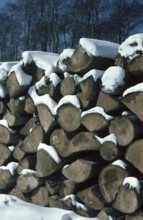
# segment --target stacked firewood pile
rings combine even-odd
[[[132,36],[120,45],[104,41],[85,39],[81,39],[79,45],[75,50],[67,49],[60,55],[40,52],[40,59],[45,60],[44,56],[48,54],[46,70],[43,64],[37,65],[36,52],[24,52],[21,61],[15,64],[5,73],[0,70],[0,89],[0,113],[1,117],[0,124],[0,192],[17,196],[26,201],[42,206],[57,207],[72,210],[81,215],[91,217],[96,216],[101,220],[117,219],[136,220],[143,219],[143,180],[143,82],[143,49],[140,45],[143,34]]]

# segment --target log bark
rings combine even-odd
[[[126,152],[125,157],[127,161],[128,161],[143,174],[143,139],[138,139],[140,140],[137,140],[130,144]]]
[[[80,109],[79,109],[75,106],[70,103],[66,103],[68,104],[65,104],[61,106],[57,109],[57,120],[59,124],[65,131],[70,132],[77,130],[80,126],[80,124],[81,114]]]
[[[113,133],[116,135],[118,142],[120,146],[126,146],[128,145],[134,140],[141,137],[142,135],[142,124],[138,118],[136,116],[132,115],[130,116],[119,116],[113,119],[110,124],[109,128],[109,132],[110,134]]]
[[[36,154],[31,154],[31,155],[26,157],[19,161],[17,168],[17,173],[20,174],[21,174],[22,170],[26,169],[30,169],[35,170],[36,162]]]
[[[39,180],[36,176],[32,174],[27,174],[29,175],[20,175],[17,179],[17,186],[20,191],[25,194],[26,193],[27,193],[31,192],[39,186]]]
[[[136,93],[132,93],[127,95],[122,98],[122,101],[127,108],[132,112],[143,122],[143,114],[142,110],[143,106],[143,92],[134,92]]]
[[[49,106],[47,106],[43,104],[38,104],[40,105],[37,105],[38,116],[41,124],[45,132],[46,133],[50,132],[50,131],[55,125],[56,124],[55,119],[48,107]]]
[[[24,152],[29,153],[33,153],[37,152],[37,149],[40,143],[44,142],[45,134],[41,125],[40,124],[36,126],[29,135],[26,136],[20,147]]]
[[[49,197],[48,192],[46,188],[47,187],[42,186],[40,187],[38,187],[33,193],[31,197],[31,199],[32,203],[37,205],[45,207],[48,206],[49,201]]]
[[[115,199],[117,192],[118,194],[119,187],[122,183],[125,177],[129,175],[129,171],[120,166],[112,164],[109,164],[103,168],[99,174],[99,186],[102,193],[104,197],[107,202],[107,203],[111,203]]]
[[[8,163],[9,158],[10,159],[12,155],[12,153],[5,144],[1,144],[0,142],[0,166],[4,165],[7,161]]]
[[[64,78],[61,83],[60,88],[60,92],[63,96],[70,95],[75,95],[77,90],[77,87],[75,81],[73,77],[69,76],[69,77]]]

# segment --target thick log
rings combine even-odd
[[[38,104],[40,105],[37,105],[38,116],[41,124],[45,132],[46,133],[50,132],[50,131],[55,125],[56,124],[55,119],[47,105],[42,104]]]
[[[95,137],[93,133],[89,132],[80,132],[78,133],[74,136],[70,142],[67,152],[68,156],[72,155],[73,154],[82,152],[91,151],[97,151],[100,147],[100,143],[96,137]]]
[[[69,140],[67,135],[65,131],[62,129],[55,129],[51,135],[50,136],[50,145],[51,145],[56,149],[60,156],[65,157],[69,156],[68,150],[69,152],[69,146],[70,140]]]
[[[57,110],[57,120],[59,124],[65,131],[70,132],[77,130],[80,126],[81,113],[79,108],[78,108],[72,104],[70,103],[66,103],[68,104],[61,105]]]
[[[9,193],[10,195],[15,196],[24,201],[28,201],[27,200],[24,194],[19,190],[17,186],[15,186]]]
[[[35,170],[36,162],[36,154],[31,154],[31,155],[26,157],[19,161],[17,168],[17,173],[20,174],[21,174],[22,170],[27,169]]]
[[[39,186],[39,179],[33,174],[29,174],[27,175],[20,175],[17,179],[17,186],[19,190],[23,193],[27,193],[31,192]]]
[[[12,72],[9,76],[7,80],[7,86],[8,92],[10,97],[15,97],[22,96],[27,90],[29,86],[30,85],[20,85],[17,79],[15,72]]]
[[[63,197],[67,195],[74,194],[75,194],[75,191],[76,193],[78,186],[79,188],[79,184],[76,183],[70,180],[66,180],[62,182],[59,189],[59,193],[61,197]]]
[[[22,141],[21,139],[15,147],[13,152],[13,156],[16,160],[20,161],[19,160],[23,159],[26,153],[23,151],[22,151],[20,147],[22,143]]]
[[[86,188],[83,190],[78,192],[77,195],[82,202],[88,207],[92,209],[99,210],[101,210],[105,208],[105,201],[104,197],[103,197],[98,185],[94,185],[96,186],[93,186]]]
[[[127,161],[128,161],[143,174],[143,139],[138,139],[140,140],[137,140],[132,143],[131,143],[126,152],[125,157]]]
[[[134,140],[141,137],[142,135],[142,124],[138,118],[134,115],[129,115],[131,116],[119,116],[113,119],[110,124],[109,128],[109,132],[110,134],[113,133],[116,135],[118,142],[120,146],[126,146],[128,145]]]
[[[119,110],[120,110],[120,111],[124,109],[124,105],[122,103],[117,97],[113,96],[112,96],[109,94],[105,93],[102,91],[100,91],[97,101],[96,105],[101,107],[104,108],[105,112],[108,113],[112,113],[112,114],[117,112],[118,114]]]
[[[142,112],[143,104],[143,92],[135,92],[131,93],[127,95],[122,98],[122,101],[127,108],[132,112],[143,122],[143,110]]]
[[[31,199],[32,203],[40,206],[48,206],[49,201],[49,197],[48,192],[46,188],[47,187],[42,186],[40,187],[38,187],[32,194]]]
[[[44,177],[49,176],[57,171],[63,167],[62,163],[59,158],[57,154],[57,160],[54,159],[56,158],[52,158],[50,154],[50,150],[52,148],[50,148],[51,146],[46,145],[47,150],[43,149],[38,149],[37,154],[37,162],[36,166],[37,174],[38,177]],[[48,153],[48,149],[49,147],[49,151]]]
[[[140,206],[141,206],[143,202],[142,200],[142,196],[141,189],[139,188],[134,188],[137,186],[132,186],[132,183],[126,182],[125,185],[123,180],[123,184],[120,187],[115,199],[113,203],[113,207],[119,211],[123,213],[130,214],[131,214],[138,210]],[[128,179],[131,179],[129,176]],[[134,179],[136,179],[135,177]]]
[[[34,114],[36,112],[36,108],[32,99],[29,95],[28,93],[25,97],[24,111],[29,114]]]
[[[125,177],[129,175],[129,171],[127,170],[126,165],[123,161],[118,160],[115,164],[115,162],[104,167],[99,174],[99,186],[102,193],[104,197],[107,202],[107,203],[111,203],[115,198],[117,193],[118,193],[119,187],[122,183]]]
[[[61,83],[60,88],[60,92],[63,96],[70,95],[75,95],[77,91],[77,87],[76,83],[74,79],[74,77],[70,76],[68,76],[64,78]]]
[[[15,115],[16,114],[25,114],[24,108],[25,100],[25,96],[23,97],[15,98],[11,98],[8,104],[7,104],[10,110],[11,114]]]
[[[31,133],[26,136],[20,147],[24,152],[29,153],[33,153],[37,152],[38,145],[44,141],[45,135],[45,134],[41,125],[40,124],[38,125],[33,129]]]
[[[1,166],[8,162],[12,155],[12,152],[8,149],[7,145],[3,144],[0,143],[0,166]]]

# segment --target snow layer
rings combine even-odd
[[[7,88],[5,83],[0,83],[0,98],[5,98],[7,96],[8,92]]]
[[[115,43],[107,41],[94,39],[85,38],[81,38],[79,42],[80,46],[85,50],[88,55],[90,55],[102,57],[108,58],[115,59],[116,56],[118,52],[119,45]]]
[[[123,186],[127,184],[129,185],[129,188],[135,188],[138,194],[140,193],[141,184],[140,184],[139,180],[135,177],[126,177],[123,182]]]
[[[124,91],[123,96],[123,97],[129,94],[137,92],[143,92],[143,82],[141,83],[140,83],[132,87],[131,87]]]
[[[114,118],[113,117],[105,113],[104,108],[100,107],[97,106],[97,107],[92,108],[86,111],[83,111],[81,115],[81,118],[85,116],[86,115],[93,113],[97,113],[102,115],[106,120],[110,120]]]
[[[58,64],[60,69],[64,72],[68,69],[67,68],[66,64],[64,64],[64,60],[68,59],[69,57],[70,59],[74,51],[74,49],[67,48],[69,49],[66,49],[60,54]]]
[[[124,69],[118,66],[111,66],[113,67],[109,67],[104,73],[101,79],[102,83],[102,91],[106,92],[107,93],[112,93],[119,87],[120,87],[124,86],[125,82],[124,83],[125,73]]]
[[[81,209],[85,211],[89,211],[88,210],[85,205],[84,206],[81,202],[80,204],[76,199],[76,196],[73,194],[69,195],[68,195],[61,199],[64,201],[71,199],[72,203],[72,205],[76,207],[77,208]]]
[[[46,86],[48,81],[51,81],[54,87],[55,86],[56,87],[61,81],[61,80],[57,74],[55,73],[51,73],[51,75],[49,76],[43,76],[35,85],[37,90],[38,90],[42,87],[45,87]]]
[[[140,53],[143,53],[143,33],[139,33],[139,34],[132,35],[130,36],[120,45],[119,50],[118,52],[122,55],[120,56],[127,58],[131,60],[136,57],[140,55]]]
[[[20,174],[21,175],[35,174],[37,172],[35,170],[29,169],[23,169]]]
[[[29,64],[33,62],[37,65],[36,66],[45,71],[45,75],[49,75],[54,72],[56,71],[57,62],[59,58],[59,55],[54,53],[45,52],[37,51],[26,51],[22,53],[22,56],[24,65]]]
[[[69,103],[80,109],[80,102],[77,96],[75,95],[67,95],[62,98],[60,100],[57,106],[57,109],[61,106],[65,104]]]
[[[57,152],[54,148],[53,146],[50,146],[43,143],[40,143],[38,147],[38,151],[42,149],[42,150],[46,151],[53,160],[58,164],[61,162],[61,158],[59,156]]]
[[[104,72],[104,71],[99,70],[95,69],[93,69],[89,71],[83,76],[81,81],[83,81],[89,77],[92,76],[94,81],[95,82],[102,77],[102,76]]]
[[[17,80],[18,80],[19,85],[23,86],[30,85],[30,84],[32,80],[32,76],[29,75],[23,72],[22,67],[22,65],[23,64],[19,63],[15,65],[11,68],[10,73],[11,74],[13,72],[15,72]]]
[[[10,71],[12,67],[13,66],[17,64],[19,62],[16,61],[12,61],[14,62],[3,62],[0,66],[0,81],[5,81],[7,79],[8,75],[8,74]]]
[[[117,160],[113,162],[112,165],[114,165],[122,167],[124,169],[126,169],[127,166],[126,163],[121,160]]]
[[[9,170],[11,174],[11,175],[15,175],[17,166],[18,166],[18,163],[14,162],[10,162],[7,166],[1,166],[0,169],[5,170]]]
[[[12,219],[17,220],[99,220],[99,219],[95,217],[93,218],[84,217],[80,216],[72,211],[65,210],[56,208],[42,207],[32,204],[25,202],[21,200],[14,196],[2,194],[0,194],[0,212],[1,220],[8,220]]]
[[[116,146],[117,144],[117,136],[116,138],[115,134],[111,134],[103,138],[101,138],[95,135],[95,136],[101,144],[102,144],[108,141],[113,142]]]

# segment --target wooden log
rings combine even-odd
[[[6,120],[4,119],[2,120],[0,120],[1,121],[0,124],[0,143],[7,144],[15,143],[17,141],[16,139],[17,135],[14,130],[10,129]]]
[[[36,129],[33,129],[31,133],[26,136],[22,143],[20,147],[24,152],[29,153],[33,153],[37,152],[38,145],[44,141],[45,135],[45,134],[41,125],[39,124],[34,128]]]
[[[67,157],[69,154],[68,155],[69,147],[70,139],[68,137],[66,133],[63,129],[55,129],[50,136],[50,145],[52,145],[56,150],[59,154],[59,155],[63,157]]]
[[[110,218],[106,212],[107,211],[102,210],[98,213],[97,218],[100,220],[110,220]]]
[[[17,168],[17,173],[20,174],[21,174],[22,170],[26,169],[30,169],[35,170],[36,162],[36,154],[32,154],[29,156],[25,157],[21,160],[19,162]]]
[[[33,174],[30,174],[26,175],[20,175],[17,179],[17,186],[20,191],[25,194],[26,193],[27,193],[31,192],[39,186],[39,179]]]
[[[38,116],[37,115],[33,115],[33,117],[28,120],[26,124],[25,122],[25,125],[21,128],[19,132],[22,136],[26,136],[30,134],[37,126],[37,125],[39,122]]]
[[[138,139],[140,140],[137,140],[130,144],[126,152],[125,157],[127,161],[128,161],[143,174],[143,139]]]
[[[134,140],[141,137],[142,135],[142,124],[138,118],[134,115],[130,115],[128,116],[119,116],[114,118],[111,122],[109,126],[109,132],[110,134],[113,133],[116,135],[118,142],[120,146],[126,146],[128,145]]]
[[[142,211],[138,211],[132,214],[126,214],[125,216],[125,220],[143,220],[143,218]]]
[[[44,177],[49,176],[59,170],[63,165],[60,158],[59,157],[57,153],[52,146],[44,145],[46,144],[42,144],[40,145],[39,145],[37,153],[37,162],[36,166],[37,174],[38,177]],[[54,156],[50,154],[51,149],[54,153],[55,157],[52,157]]]
[[[63,96],[70,95],[75,95],[77,90],[76,81],[75,83],[74,77],[70,76],[68,76],[64,78],[61,83],[60,88],[60,92]]]
[[[124,109],[124,106],[120,100],[116,97],[106,93],[102,91],[100,91],[97,101],[96,105],[101,107],[104,108],[105,112],[110,114],[113,113],[111,114],[115,113],[114,114],[119,112],[120,111]]]
[[[28,93],[25,97],[24,111],[29,114],[34,114],[36,111],[36,106],[35,106],[33,101],[31,97],[30,97]]]
[[[85,110],[92,106],[93,105],[93,100],[91,103],[90,100],[85,99],[83,92],[79,92],[76,94],[79,99],[81,104],[81,108],[84,110]],[[91,104],[92,102],[92,105]]]
[[[78,186],[79,188],[79,184],[78,184],[73,181],[69,180],[66,180],[62,182],[59,188],[59,193],[61,197],[63,197],[67,195],[74,194],[75,194],[75,191],[76,193]]]
[[[6,102],[4,100],[0,100],[0,115],[4,115],[6,111]]]
[[[77,193],[78,198],[88,207],[92,209],[99,210],[101,210],[105,208],[105,201],[104,197],[103,197],[98,185],[94,185],[94,186],[89,187],[82,190]]]
[[[49,201],[49,197],[48,192],[46,188],[47,187],[42,186],[40,187],[38,187],[32,194],[31,199],[32,203],[40,206],[48,206]]]
[[[25,96],[17,98],[10,98],[10,100],[7,104],[11,113],[11,114],[15,115],[16,114],[25,114],[24,108],[25,100]]]
[[[117,161],[110,164],[104,167],[99,174],[99,186],[102,193],[104,197],[107,202],[107,203],[111,203],[115,199],[117,192],[118,194],[119,187],[122,183],[125,177],[129,175],[129,169],[128,171],[126,167],[127,165],[123,161],[117,160]]]
[[[119,211],[123,213],[130,214],[131,214],[138,210],[140,206],[141,206],[143,202],[142,200],[142,196],[141,187],[138,179],[134,177],[126,177],[123,182],[121,186],[120,185],[119,190],[113,203],[113,207]]]
[[[54,182],[50,180],[46,180],[45,183],[45,185],[47,189],[49,195],[52,196],[58,194],[59,192],[60,184],[61,186],[62,182],[60,179],[58,182],[58,180],[55,182]]]
[[[60,106],[57,110],[57,121],[59,124],[65,131],[70,132],[77,130],[80,126],[81,113],[79,108],[78,108],[74,105],[70,103],[66,103],[68,104],[64,104]]]
[[[67,210],[71,210],[72,209],[72,205],[70,205],[66,203],[62,200],[60,199],[58,195],[53,196],[49,197],[49,207],[53,207]]]
[[[1,166],[8,162],[12,155],[12,152],[8,149],[7,145],[3,144],[0,143],[0,166]]]
[[[22,141],[21,139],[15,147],[13,153],[13,157],[17,160],[19,161],[20,160],[24,158],[25,154],[25,152],[21,150],[20,145],[21,147]]]
[[[55,125],[56,124],[55,119],[47,105],[42,104],[38,104],[40,105],[37,105],[38,116],[41,124],[43,128],[43,129],[45,132],[46,133],[50,132],[50,131]]]
[[[24,201],[28,201],[27,200],[24,194],[19,190],[17,186],[15,186],[9,193],[9,195],[15,196]]]
[[[123,97],[122,100],[122,101],[127,108],[132,112],[143,122],[143,114],[142,110],[143,106],[143,92],[135,92],[128,94]]]
[[[99,107],[94,107],[96,108],[92,108],[86,111],[82,112],[81,117],[81,124],[85,127],[86,127],[88,131],[92,132],[95,131],[99,131],[107,128],[112,117],[106,114],[107,113],[103,114],[104,112],[103,108]]]
[[[0,166],[0,178],[1,176],[0,181],[0,190],[7,190],[5,191],[11,190],[14,186],[16,182],[16,175],[14,173],[10,173],[12,172],[8,169],[7,168],[6,166],[2,166],[1,168]]]

